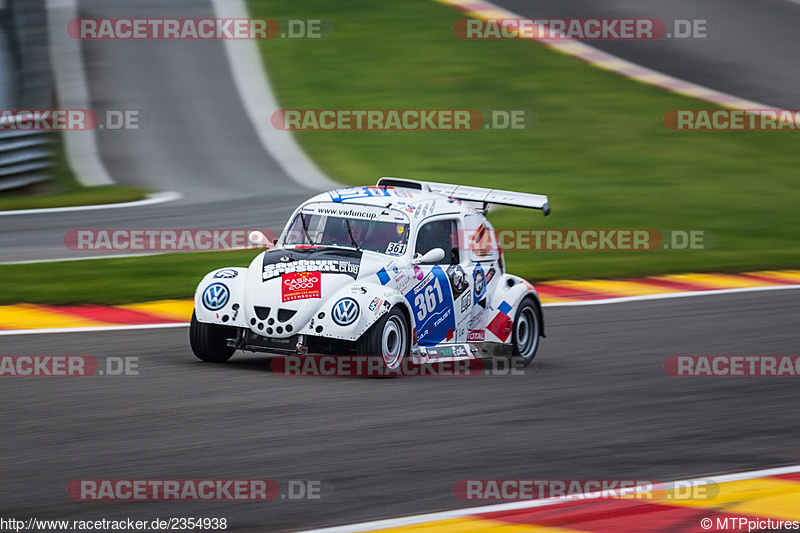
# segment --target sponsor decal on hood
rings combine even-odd
[[[335,249],[313,249],[273,250],[264,252],[262,277],[262,281],[267,281],[286,274],[305,272],[318,272],[322,274],[344,274],[356,279],[360,270],[362,254],[360,251]]]
[[[313,298],[321,298],[321,273],[317,272],[295,272],[281,275],[281,282],[282,302]]]

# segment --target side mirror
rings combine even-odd
[[[255,230],[249,233],[248,240],[252,244],[260,245],[264,247],[272,247],[273,243],[271,243],[265,235],[261,231]]]
[[[430,263],[437,263],[441,261],[445,256],[445,251],[441,248],[435,248],[430,250],[421,256],[416,258],[412,261],[413,264]]]

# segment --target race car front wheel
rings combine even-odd
[[[409,352],[409,331],[408,322],[404,314],[399,308],[396,307],[379,319],[357,342],[356,347],[358,355],[381,356],[385,370],[393,372],[399,369]]]
[[[227,346],[227,338],[232,335],[232,328],[213,324],[202,323],[197,321],[195,313],[193,313],[190,325],[190,343],[193,353],[200,359],[207,362],[222,363],[228,361],[235,351],[235,348]]]
[[[533,360],[538,348],[540,335],[540,322],[539,311],[532,298],[528,296],[523,299],[519,306],[513,328],[513,334],[512,338],[514,355],[519,356],[526,367]]]

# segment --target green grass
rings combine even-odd
[[[146,198],[149,191],[141,187],[115,185],[92,187],[86,187],[80,184],[68,164],[63,148],[63,143],[60,138],[55,145],[55,163],[52,180],[17,190],[5,191],[0,192],[0,211],[93,205],[134,201]]]
[[[78,206],[107,204],[140,200],[146,197],[146,193],[144,189],[138,187],[120,186],[113,185],[79,189],[74,191],[54,193],[34,196],[0,196],[0,211]]]
[[[89,302],[101,304],[118,304],[167,299],[191,297],[197,285],[204,275],[213,270],[225,266],[248,266],[251,260],[258,254],[259,250],[188,253],[179,253],[133,258],[98,259],[44,263],[0,265],[0,304],[23,302],[54,305],[79,304]]]
[[[788,132],[674,132],[663,126],[662,117],[670,109],[711,107],[706,104],[633,82],[526,41],[461,41],[450,30],[462,14],[428,0],[407,0],[400,3],[308,0],[301,4],[264,0],[249,0],[252,16],[271,18],[320,18],[332,21],[336,30],[327,40],[261,41],[271,80],[283,108],[384,109],[531,109],[539,116],[536,127],[528,131],[483,132],[301,132],[296,136],[303,147],[327,173],[344,184],[370,184],[387,175],[549,194],[553,215],[503,208],[490,215],[497,228],[546,229],[702,229],[714,232],[718,244],[707,252],[631,252],[551,251],[507,252],[508,270],[536,280],[570,277],[615,277],[693,271],[739,271],[800,266],[800,227],[796,215],[800,199],[800,134]],[[21,302],[60,304],[87,302],[119,303],[191,296],[200,278],[214,268],[229,265],[246,266],[257,251],[161,255],[151,257],[0,266],[0,303]]]
[[[509,251],[508,270],[537,280],[566,277],[617,277],[674,272],[792,267],[800,266],[800,226],[797,222],[797,207],[800,203],[800,132],[674,132],[661,122],[667,110],[714,106],[630,81],[528,41],[463,41],[453,36],[452,25],[463,14],[428,0],[395,2],[305,0],[302,4],[265,0],[248,0],[252,16],[274,18],[315,18],[333,21],[334,33],[324,40],[277,40],[260,42],[272,83],[283,108],[338,109],[531,109],[539,119],[534,129],[524,131],[428,132],[297,132],[297,139],[310,156],[333,178],[347,184],[374,184],[379,176],[396,176],[548,194],[554,214],[544,220],[538,212],[502,209],[490,217],[498,228],[549,229],[704,229],[715,233],[718,242],[712,250],[691,252]]]

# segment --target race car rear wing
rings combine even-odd
[[[434,192],[459,200],[482,203],[484,212],[490,204],[537,209],[543,210],[544,216],[551,214],[547,196],[535,194],[467,186],[429,182],[424,182],[402,178],[384,177],[377,182],[377,187],[393,187]]]

